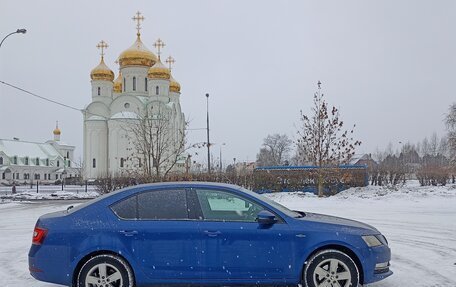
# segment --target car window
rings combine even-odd
[[[258,213],[265,208],[244,198],[228,192],[213,190],[207,190],[201,189],[196,191],[197,197],[200,204],[204,220],[217,221],[232,221],[255,222]]]
[[[138,199],[138,220],[177,220],[188,219],[188,212],[186,196],[186,190],[157,190],[155,191],[148,191],[137,195]]]
[[[115,214],[119,217],[123,219],[136,219],[137,217],[137,208],[136,210],[137,204],[137,198],[136,196],[132,196],[119,202],[115,204],[111,207]]]

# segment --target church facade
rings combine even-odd
[[[147,150],[153,143],[146,140],[141,143],[141,136],[147,135],[151,137],[158,128],[155,123],[166,117],[165,137],[168,150],[162,157],[170,159],[170,153],[181,150],[175,146],[184,142],[185,118],[180,106],[180,85],[171,75],[171,65],[175,62],[170,56],[166,61],[168,68],[161,61],[161,50],[165,45],[159,38],[154,45],[158,50],[157,55],[150,51],[142,42],[140,31],[140,21],[144,19],[139,12],[133,18],[137,23],[137,37],[133,45],[121,53],[118,58],[119,70],[116,80],[113,71],[104,63],[104,50],[108,46],[103,40],[96,46],[101,49],[101,61],[91,72],[91,101],[83,111],[84,129],[83,149],[84,157],[84,173],[86,179],[95,179],[110,175],[129,174],[133,171],[141,171],[151,162],[155,165],[159,160],[151,160]],[[182,164],[182,152],[177,162],[160,161],[160,169],[167,170],[170,165],[175,169]],[[140,130],[149,128],[148,132]],[[146,127],[150,123],[152,127]]]

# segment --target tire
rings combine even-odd
[[[76,287],[134,287],[134,280],[133,273],[128,263],[123,259],[117,256],[108,254],[102,254],[90,258],[82,267],[79,272],[76,283]]]
[[[355,263],[351,257],[340,251],[331,249],[318,252],[309,259],[305,267],[303,277],[303,286],[310,287],[332,286],[336,287],[355,287],[359,286],[359,272]]]

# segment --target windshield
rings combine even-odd
[[[265,202],[290,217],[299,218],[304,216],[304,213],[293,211],[282,205],[266,197],[251,191],[244,188],[240,189],[246,193],[247,193],[260,200]]]

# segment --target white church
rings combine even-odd
[[[102,40],[97,46],[101,51],[101,62],[90,72],[92,90],[91,101],[83,111],[84,129],[83,149],[84,157],[84,171],[86,179],[94,179],[111,175],[127,174],[142,168],[147,160],[147,156],[137,148],[138,135],[134,131],[134,127],[138,127],[138,122],[145,117],[160,118],[159,113],[169,115],[167,126],[173,136],[171,140],[175,145],[184,138],[185,118],[180,106],[180,85],[171,75],[171,66],[175,61],[169,56],[166,61],[168,68],[160,61],[161,50],[165,45],[159,38],[155,44],[158,57],[145,46],[141,40],[140,23],[145,18],[138,12],[133,20],[137,21],[137,37],[133,45],[121,53],[118,58],[119,71],[115,81],[113,71],[104,63],[104,50],[108,45]],[[179,154],[179,160],[172,169],[181,169],[186,158],[185,154]],[[159,168],[167,169],[166,163]]]
[[[21,140],[17,138],[11,139],[0,139],[0,184],[27,184],[39,182],[41,184],[53,184],[58,180],[80,176],[80,171],[77,165],[74,161],[74,154],[75,146],[70,145],[60,140],[61,135],[61,131],[57,125],[53,132],[54,138],[45,142],[34,142]]]

